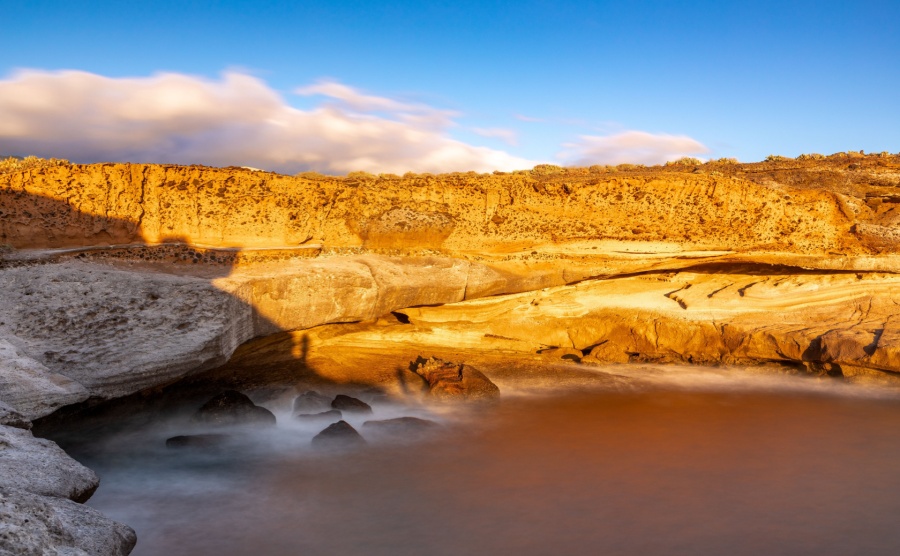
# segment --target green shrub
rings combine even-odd
[[[818,153],[806,153],[798,155],[797,160],[821,160],[827,158],[823,155]]]

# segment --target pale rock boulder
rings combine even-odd
[[[92,508],[61,498],[36,494],[0,485],[0,554],[22,556],[42,556],[53,554],[72,556],[124,556],[130,553],[136,543],[136,535],[130,527],[114,522]]]
[[[28,430],[0,425],[0,484],[14,487],[26,491],[45,496],[65,497],[77,502],[84,502],[90,497],[99,485],[99,480],[95,473],[68,456],[61,448],[51,441],[34,437]]]
[[[36,418],[51,413],[61,407],[83,401],[88,398],[88,390],[77,382],[61,374],[52,371],[41,363],[25,355],[9,342],[0,337],[0,399],[28,418]]]

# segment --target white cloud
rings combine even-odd
[[[457,114],[445,110],[365,94],[338,82],[324,81],[296,90],[301,95],[322,95],[331,99],[307,111],[290,107],[281,96],[257,78],[237,72],[224,73],[219,80],[169,73],[137,78],[111,78],[80,71],[47,72],[28,69],[0,81],[0,153],[61,157],[77,161],[122,161],[188,163],[248,166],[291,173],[306,169],[340,173],[357,170],[402,173],[407,171],[506,170],[532,167],[535,163],[495,149],[470,145],[451,138],[447,132]]]
[[[657,134],[632,130],[605,136],[582,135],[577,142],[563,144],[565,150],[557,156],[568,164],[583,166],[598,164],[608,164],[612,165],[626,163],[651,165],[658,164],[684,157],[701,155],[710,152],[708,148],[691,137],[680,135]]]
[[[472,128],[472,131],[477,135],[488,138],[496,138],[512,146],[516,146],[518,143],[518,134],[514,130],[502,128]]]

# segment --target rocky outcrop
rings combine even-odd
[[[479,370],[468,365],[445,361],[434,357],[426,359],[420,357],[411,368],[428,383],[429,393],[433,398],[443,400],[487,400],[499,398],[500,393],[499,388]]]
[[[54,443],[47,440],[35,438],[15,413],[5,410],[3,414],[6,422],[0,426],[0,554],[64,554],[93,555],[98,554],[127,555],[137,542],[134,531],[103,516],[95,510],[82,504],[97,488],[99,480],[93,472],[72,459]]]

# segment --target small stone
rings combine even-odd
[[[366,403],[359,399],[344,395],[337,395],[331,403],[331,407],[343,411],[362,413],[372,413],[372,408]]]
[[[315,436],[312,440],[312,444],[317,447],[342,447],[357,446],[366,444],[365,440],[350,424],[342,420],[330,425]]]

